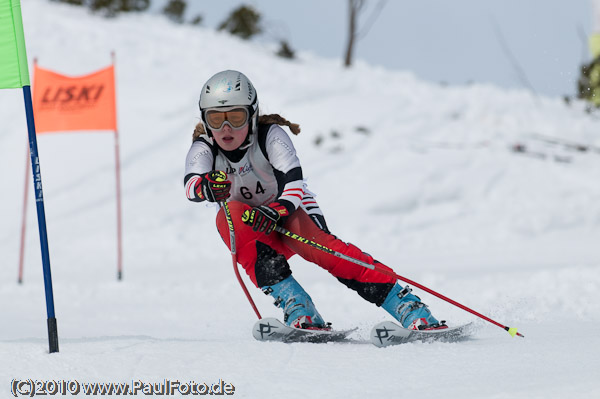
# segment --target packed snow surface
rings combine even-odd
[[[418,80],[405,71],[388,70],[359,62],[351,69],[342,69],[340,60],[323,59],[302,51],[292,62],[273,56],[276,46],[259,45],[203,28],[173,24],[150,14],[101,19],[82,9],[39,0],[22,2],[30,67],[35,56],[41,66],[69,75],[83,75],[108,65],[115,50],[122,175],[124,280],[117,282],[114,135],[104,132],[38,135],[60,352],[48,355],[45,296],[33,190],[29,191],[23,285],[17,280],[27,143],[23,101],[20,90],[0,91],[0,255],[0,397],[10,397],[13,380],[144,383],[185,382],[232,384],[238,398],[358,398],[379,397],[458,398],[600,398],[600,119],[584,111],[584,104],[483,85],[448,87]],[[225,68],[242,70],[256,85],[262,113],[279,113],[302,126],[302,133],[293,139],[309,183],[335,235],[355,244],[401,274],[521,332],[526,338],[513,338],[505,331],[422,291],[414,290],[438,317],[454,325],[474,320],[479,328],[471,340],[459,343],[415,343],[380,349],[367,342],[372,325],[391,316],[363,300],[318,267],[297,257],[290,259],[295,276],[311,294],[321,314],[337,328],[360,327],[349,344],[288,344],[256,342],[250,335],[255,316],[235,278],[231,258],[214,225],[215,208],[186,200],[183,188],[184,161],[199,114],[197,104],[200,87],[209,76]],[[244,278],[263,316],[282,317],[279,309]]]

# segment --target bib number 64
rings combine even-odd
[[[240,189],[240,191],[241,195],[246,199],[252,199],[253,197],[252,191],[247,187],[243,185]],[[257,181],[256,188],[254,194],[258,195],[259,194],[264,194],[265,191],[260,182],[261,181]]]

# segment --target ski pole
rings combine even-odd
[[[228,224],[230,235],[230,249],[232,257],[233,266],[236,277],[259,320],[263,318],[262,317],[257,308],[241,277],[238,269],[237,260],[236,246],[235,241],[235,234],[234,227],[230,211],[226,201],[222,201],[221,206],[223,207],[226,218]]]
[[[517,328],[512,328],[503,325],[451,299],[428,288],[418,283],[397,274],[394,271],[388,270],[380,266],[367,263],[334,250],[308,239],[298,235],[280,226],[276,226],[274,230],[285,236],[337,257],[369,269],[377,271],[381,273],[403,281],[427,292],[466,311],[471,313],[478,317],[506,330],[512,337],[516,336],[525,337],[517,331]]]

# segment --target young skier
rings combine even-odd
[[[292,142],[280,125],[287,125],[294,134],[299,134],[299,126],[291,123],[278,115],[259,115],[258,99],[255,88],[245,75],[237,71],[227,70],[218,73],[209,79],[202,88],[199,103],[201,119],[195,130],[191,147],[187,155],[184,181],[187,198],[191,201],[227,202],[231,212],[235,233],[237,259],[256,286],[275,299],[274,305],[283,309],[285,323],[296,328],[327,328],[327,324],[317,310],[311,298],[293,276],[287,260],[295,254],[322,267],[364,299],[386,310],[406,328],[419,330],[447,328],[445,324],[438,321],[408,286],[403,287],[391,277],[330,255],[273,231],[277,225],[348,256],[389,269],[355,246],[342,241],[330,233],[322,212],[303,179],[302,169]],[[220,208],[216,220],[217,228],[225,243],[229,246],[229,231],[224,211]]]

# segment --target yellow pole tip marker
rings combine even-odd
[[[509,334],[513,337],[514,337],[518,334],[517,329],[518,328],[510,328],[507,330]],[[519,335],[521,336],[520,333]]]

